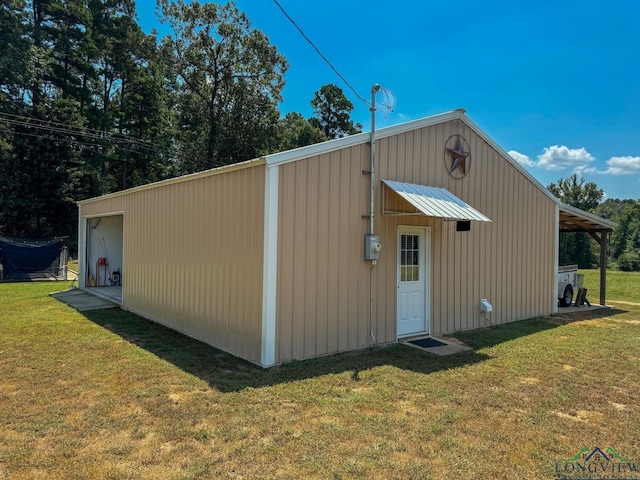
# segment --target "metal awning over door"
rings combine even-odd
[[[492,222],[489,218],[444,188],[407,183],[389,180],[382,180],[383,186],[383,215],[397,216],[414,215],[423,215],[457,221],[475,221]],[[394,192],[413,208],[408,211],[401,210],[388,205],[392,201],[384,194],[387,188]]]

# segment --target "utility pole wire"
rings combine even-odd
[[[301,28],[288,14],[282,6],[278,1],[279,0],[274,0],[274,2],[279,8],[285,16],[296,28],[302,36],[314,49],[317,53],[354,94],[357,98],[368,106],[369,106],[369,102],[362,97],[358,93],[345,78],[338,71],[331,63],[322,53],[319,49],[313,42],[304,32]]]
[[[342,76],[327,58],[304,32],[301,28],[284,9],[278,0],[274,0],[274,2],[282,12],[287,19],[292,23],[302,36],[314,49],[317,53],[334,72],[355,95],[358,99],[364,103],[367,107],[371,107],[371,103],[361,96],[357,92],[346,79],[343,75]],[[377,110],[381,110],[386,117],[389,112],[393,111],[396,102],[395,95],[389,90],[382,87],[381,88],[383,99],[382,101],[375,101],[374,106]]]

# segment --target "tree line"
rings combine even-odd
[[[0,235],[34,238],[69,236],[73,245],[76,234],[76,201],[163,179],[221,166],[358,132],[363,128],[349,119],[353,106],[340,88],[332,84],[323,86],[310,98],[315,114],[307,119],[295,111],[282,115],[279,109],[288,65],[286,59],[234,4],[159,1],[160,19],[171,33],[160,39],[156,31],[146,35],[136,20],[134,0],[4,0],[0,6]]]
[[[354,106],[337,85],[323,85],[310,100],[315,114],[307,120],[298,112],[281,113],[279,109],[288,65],[285,58],[233,3],[224,4],[159,0],[160,19],[171,33],[160,39],[155,31],[145,35],[136,20],[134,0],[4,0],[0,5],[0,235],[32,238],[68,236],[73,248],[77,234],[76,201],[163,179],[246,160],[360,132],[363,127],[349,119]],[[602,200],[603,193],[596,185],[573,176],[549,185],[548,189],[564,202],[612,220],[619,224],[611,237],[609,254],[613,266],[627,270],[640,270],[640,206],[638,200]],[[561,234],[561,263],[578,263],[582,269],[598,266],[597,246],[587,234]]]
[[[632,200],[606,199],[603,203],[604,192],[593,182],[587,182],[582,178],[578,179],[577,174],[550,184],[547,188],[559,199],[564,203],[589,212],[617,223],[616,227],[610,236],[608,248],[609,267],[615,268],[625,271],[640,271],[640,199]],[[560,233],[560,264],[578,264],[580,268],[594,268],[599,266],[599,245],[586,233]]]

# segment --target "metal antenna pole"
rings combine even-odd
[[[374,236],[375,191],[375,115],[376,111],[375,100],[376,95],[380,88],[380,84],[373,84],[371,92],[371,104],[370,108],[371,116],[371,135],[370,139],[371,147],[371,161],[370,172],[371,180],[370,203],[370,235]],[[373,280],[373,270],[378,260],[372,260],[369,275],[369,320],[370,334],[373,340],[374,344],[377,344],[377,340],[373,330],[373,305],[374,301]]]
[[[370,204],[370,235],[374,235],[374,223],[375,201],[375,115],[376,111],[375,100],[376,95],[380,88],[380,84],[373,84],[371,92],[371,104],[370,108],[371,116],[371,132],[370,136],[371,150],[371,181]]]

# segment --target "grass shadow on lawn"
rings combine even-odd
[[[601,308],[603,309],[592,310],[564,312],[560,309],[557,314],[546,317],[536,318],[461,332],[458,332],[452,335],[470,346],[476,350],[493,346],[542,331],[555,328],[570,323],[608,317],[625,313],[628,311],[615,308]]]
[[[553,315],[551,318],[561,324],[570,323],[576,321],[581,321],[604,318],[626,313],[630,311],[616,307],[604,307],[599,309],[582,311],[576,310],[565,311],[559,309],[558,313]]]
[[[141,348],[191,374],[205,381],[212,387],[222,392],[232,392],[250,388],[257,388],[333,374],[351,372],[351,377],[357,381],[360,373],[376,367],[389,366],[425,374],[466,366],[486,360],[490,356],[472,351],[446,357],[438,357],[404,345],[395,345],[332,355],[303,361],[294,361],[273,368],[265,369],[161,325],[120,309],[81,312],[87,319],[119,336],[128,342]]]
[[[237,358],[211,346],[129,312],[118,309],[87,311],[82,314],[91,321],[116,334],[128,342],[146,350],[156,356],[205,381],[212,387],[222,392],[233,392],[248,388],[257,388],[325,375],[352,372],[352,378],[357,380],[360,372],[385,365],[425,374],[466,366],[484,361],[492,357],[484,353],[473,351],[445,357],[439,357],[402,345],[393,345],[385,348],[371,349],[339,354],[298,362],[292,362],[266,370],[249,362]],[[527,320],[455,334],[457,338],[465,342],[477,350],[557,327],[568,322],[562,315],[556,322],[553,317]],[[602,311],[586,312],[574,315],[606,316],[623,311],[607,309]]]

